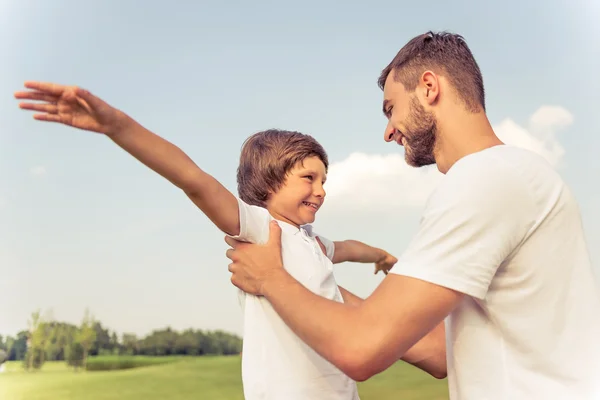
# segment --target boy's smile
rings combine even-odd
[[[312,209],[316,212],[320,206],[320,204],[318,205],[319,204],[303,201],[303,204]]]

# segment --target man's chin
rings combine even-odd
[[[411,167],[418,168],[435,164],[437,163],[433,157],[428,157],[418,158],[412,157],[409,153],[405,153],[405,160],[407,164]]]

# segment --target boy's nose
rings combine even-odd
[[[323,186],[320,185],[315,187],[314,192],[313,194],[317,197],[324,198],[326,194],[325,190],[324,190]]]

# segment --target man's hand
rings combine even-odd
[[[381,259],[375,263],[375,269],[374,274],[376,274],[380,271],[384,271],[382,272],[387,275],[390,269],[397,263],[398,259],[392,255],[386,252],[383,253],[385,253]]]
[[[76,86],[69,86],[40,82],[25,82],[25,87],[33,90],[17,92],[13,95],[18,99],[40,101],[39,103],[29,102],[20,102],[19,107],[23,109],[36,111],[40,113],[34,115],[35,119],[43,121],[56,122],[84,130],[105,134],[109,136],[118,133],[128,122],[129,118],[122,112],[114,108],[89,92]]]
[[[232,274],[231,280],[233,284],[245,292],[251,294],[261,296],[265,294],[265,284],[270,281],[286,275],[287,274],[283,267],[281,252],[281,229],[275,221],[271,221],[269,239],[265,245],[259,245],[241,242],[226,236],[225,240],[232,248],[227,250],[226,256],[233,262],[229,264],[229,270]]]

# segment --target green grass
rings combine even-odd
[[[73,400],[77,399],[96,400],[164,400],[173,399],[184,400],[199,399],[222,400],[243,400],[240,372],[240,358],[236,356],[229,357],[207,357],[185,358],[171,362],[152,365],[154,360],[147,358],[144,362],[147,367],[115,371],[81,372],[75,373],[63,363],[46,363],[41,371],[28,373],[22,370],[21,363],[8,363],[6,372],[0,375],[0,399],[21,400]],[[361,400],[375,399],[380,400],[396,399],[409,400],[448,400],[446,381],[436,380],[413,367],[400,362],[388,370],[359,385]]]

